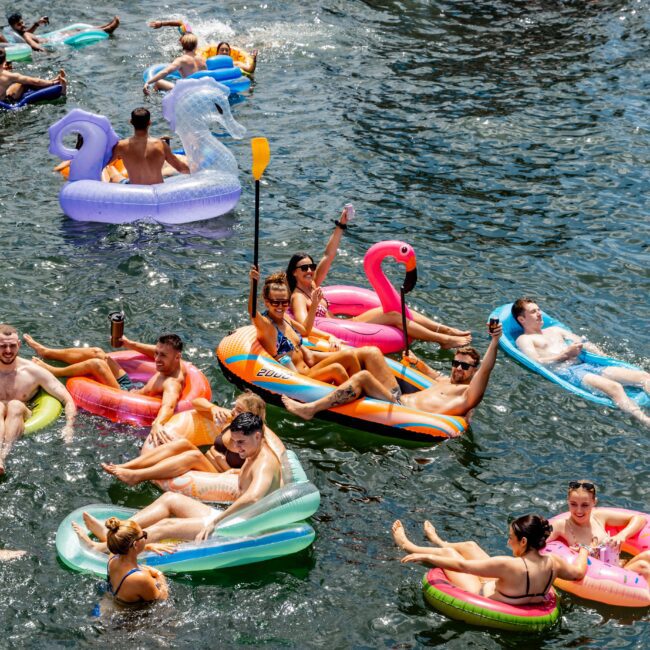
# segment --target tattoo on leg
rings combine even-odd
[[[401,400],[402,392],[398,385],[397,387],[391,389],[390,393],[394,401],[395,402],[399,404],[401,403],[400,398]]]
[[[354,400],[357,396],[355,389],[350,386],[346,388],[340,388],[333,393],[333,397],[334,399],[331,405],[333,407],[349,403],[349,402]]]

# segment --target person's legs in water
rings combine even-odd
[[[24,403],[18,400],[11,400],[5,404],[0,401],[0,477],[5,473],[5,462],[8,455],[15,442],[24,431],[25,421],[31,414],[31,412]]]
[[[604,376],[587,373],[582,380],[583,384],[596,389],[608,395],[621,410],[627,412],[644,425],[650,428],[650,418],[642,411],[641,407],[628,396],[622,384],[615,380]]]

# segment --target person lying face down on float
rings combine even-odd
[[[413,393],[400,395],[399,401],[402,405],[430,413],[470,417],[472,410],[481,402],[488,384],[491,372],[496,362],[498,342],[502,332],[501,324],[488,328],[491,340],[482,363],[479,354],[474,348],[466,347],[456,350],[450,378],[428,366],[412,353],[402,362],[414,364],[417,369],[433,379],[435,383],[429,388]],[[375,397],[375,388],[376,380],[365,370],[353,376],[336,390],[322,398],[313,402],[301,403],[283,395],[282,400],[288,411],[304,419],[311,419],[320,411],[352,402],[364,395]]]
[[[72,440],[74,419],[76,414],[76,407],[71,396],[65,388],[50,372],[29,360],[18,358],[21,343],[16,329],[9,324],[0,324],[0,476],[4,474],[5,461],[14,443],[24,431],[26,419],[32,416],[27,404],[36,394],[38,390],[42,389],[65,404],[66,424],[62,432],[64,439],[68,441]]]
[[[149,137],[149,129],[151,122],[150,112],[145,108],[141,107],[133,110],[131,114],[131,123],[134,129],[134,133],[130,138],[122,139],[114,146],[109,166],[118,159],[122,160],[128,174],[128,180],[123,181],[131,184],[150,185],[163,183],[163,167],[166,162],[179,172],[189,174],[190,170],[186,162],[175,155],[165,139]]]
[[[603,351],[592,343],[583,341],[575,334],[559,326],[542,327],[543,323],[542,310],[531,298],[520,298],[514,302],[511,310],[513,316],[525,331],[516,340],[517,347],[527,356],[540,364],[550,366],[558,376],[576,386],[599,391],[609,396],[615,404],[645,425],[650,427],[650,419],[633,400],[628,397],[624,389],[627,385],[640,386],[650,395],[650,373],[625,367],[599,365],[581,362],[578,358],[583,349],[599,355],[606,355]]]
[[[18,102],[26,91],[39,89],[57,85],[62,85],[62,94],[66,94],[67,82],[64,69],[61,69],[56,77],[49,79],[44,79],[28,76],[12,71],[11,63],[6,61],[6,51],[0,47],[0,101],[4,101],[10,103]]]
[[[61,349],[49,348],[35,341],[29,334],[24,334],[24,341],[43,359],[55,360],[70,364],[64,367],[51,366],[40,359],[33,359],[34,363],[46,369],[57,377],[89,376],[106,386],[135,392],[145,395],[161,398],[161,406],[151,428],[152,435],[158,435],[162,427],[172,416],[183,389],[185,380],[181,356],[183,345],[182,340],[175,334],[162,334],[155,345],[133,341],[122,335],[120,342],[121,346],[147,356],[155,361],[156,371],[142,388],[135,389],[127,373],[101,348],[95,347],[65,348]]]
[[[280,461],[264,439],[264,424],[260,417],[251,413],[242,413],[235,418],[230,426],[232,447],[245,461],[238,476],[240,496],[227,509],[219,510],[192,498],[178,493],[166,492],[152,503],[134,515],[131,520],[136,522],[147,532],[149,541],[154,543],[164,539],[205,540],[210,536],[220,521],[243,508],[253,504],[281,487],[281,468]],[[83,516],[87,529],[98,538],[99,542],[93,542],[77,523],[72,524],[83,545],[102,552],[106,552],[107,530],[101,522],[85,512]]]

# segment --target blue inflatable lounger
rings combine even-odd
[[[309,546],[315,538],[315,530],[304,520],[314,514],[320,505],[320,493],[308,479],[294,452],[287,451],[282,460],[283,487],[268,495],[258,502],[231,515],[218,524],[212,536],[204,542],[181,542],[174,553],[160,556],[150,552],[140,555],[140,564],[154,566],[165,573],[205,571],[257,562],[298,552]],[[59,558],[71,569],[106,577],[108,555],[83,546],[72,527],[72,521],[85,528],[82,515],[85,510],[101,521],[113,516],[126,520],[138,511],[117,505],[95,504],[75,510],[62,521],[56,533],[56,547]]]
[[[516,344],[517,339],[524,331],[511,314],[512,302],[498,307],[490,314],[490,318],[499,318],[503,329],[503,334],[500,340],[500,345],[503,350],[523,365],[569,391],[595,403],[611,407],[616,407],[613,401],[602,393],[596,391],[592,392],[585,388],[572,384],[555,373],[552,368],[531,359],[519,350]],[[640,368],[611,357],[598,355],[584,350],[577,359],[582,362],[602,366],[616,366],[639,370]],[[630,386],[626,388],[627,395],[642,407],[650,405],[650,399],[642,388]],[[556,326],[572,331],[565,325],[542,311],[543,321],[542,328]]]

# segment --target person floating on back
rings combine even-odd
[[[50,79],[44,79],[25,75],[12,71],[12,64],[6,61],[6,51],[0,48],[0,100],[9,103],[16,103],[21,99],[26,91],[39,89],[57,85],[62,85],[62,94],[66,94],[67,82],[64,69],[60,69],[58,75]]]

